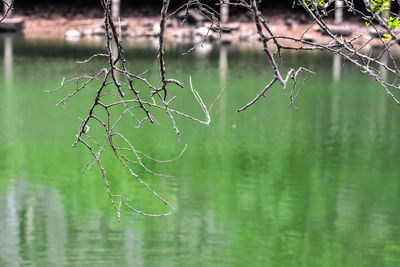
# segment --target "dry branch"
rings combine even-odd
[[[101,0],[104,11],[104,26],[106,30],[105,36],[107,53],[95,54],[85,60],[77,61],[77,64],[85,64],[97,57],[108,57],[108,64],[93,75],[86,74],[67,80],[63,79],[60,86],[55,89],[46,92],[58,92],[62,90],[67,90],[68,86],[75,85],[71,92],[56,104],[62,104],[65,108],[72,97],[77,97],[78,93],[84,89],[91,91],[93,87],[97,88],[94,94],[93,101],[85,118],[82,119],[73,146],[83,144],[89,151],[92,157],[85,167],[84,173],[87,169],[91,170],[97,163],[106,186],[106,190],[119,219],[121,215],[121,207],[126,206],[130,211],[147,216],[167,216],[176,210],[173,205],[162,197],[144,181],[137,173],[137,168],[142,168],[150,175],[166,177],[172,177],[167,175],[154,172],[144,164],[141,157],[143,156],[152,161],[160,163],[172,162],[180,158],[185,150],[186,146],[178,156],[168,160],[158,160],[136,149],[135,145],[127,138],[125,133],[118,131],[117,127],[123,118],[128,115],[138,122],[137,129],[147,122],[151,124],[157,121],[152,114],[153,110],[164,110],[172,123],[171,124],[179,139],[180,133],[174,116],[180,116],[209,126],[210,120],[209,112],[198,92],[193,88],[192,81],[190,76],[190,88],[195,99],[207,118],[202,120],[180,111],[170,108],[171,103],[177,96],[168,97],[168,85],[174,84],[184,88],[183,83],[175,79],[167,77],[166,65],[164,58],[164,31],[168,14],[168,0],[164,0],[161,12],[158,57],[161,82],[161,87],[153,86],[144,76],[147,71],[137,74],[133,74],[128,70],[121,40],[111,14],[111,0]],[[102,160],[102,156],[106,148],[110,148],[114,155],[114,159],[127,169],[128,173],[149,191],[161,202],[169,208],[170,212],[159,214],[149,213],[136,209],[128,203],[128,198],[121,195],[112,193]],[[90,127],[97,124],[104,129],[104,139],[98,143],[89,133]],[[137,82],[148,89],[139,91],[136,87]],[[142,99],[151,98],[151,102]],[[120,202],[117,206],[115,199]],[[116,107],[123,107],[122,111]],[[120,114],[116,117],[112,115]]]

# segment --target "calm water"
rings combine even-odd
[[[82,176],[82,170],[89,156],[83,147],[71,148],[79,121],[85,115],[94,87],[73,100],[66,111],[54,105],[65,94],[47,95],[42,91],[57,87],[64,76],[68,78],[81,71],[73,62],[101,50],[101,46],[52,42],[25,41],[19,38],[1,38],[0,103],[0,266],[243,266],[400,266],[400,150],[399,131],[400,109],[372,82],[347,65],[341,70],[333,71],[334,58],[314,53],[298,55],[286,54],[282,64],[306,65],[319,73],[309,82],[297,102],[299,110],[288,109],[288,92],[284,92],[277,86],[261,101],[246,112],[237,114],[233,110],[250,101],[272,75],[260,52],[228,47],[179,57],[186,47],[170,47],[167,54],[169,74],[188,84],[190,74],[197,89],[208,104],[226,82],[227,90],[213,112],[211,126],[207,127],[181,119],[177,120],[184,138],[178,142],[167,120],[160,114],[161,126],[125,129],[138,148],[162,159],[173,157],[188,143],[188,149],[181,159],[169,164],[148,163],[154,171],[175,175],[173,179],[145,175],[144,179],[179,210],[169,217],[149,218],[123,211],[120,225],[106,193],[104,184],[97,169]],[[136,181],[106,155],[105,162],[113,193],[124,193],[135,207],[150,212],[163,212],[167,211]],[[157,81],[157,63],[152,46],[126,50],[136,73],[149,68],[149,80]],[[201,114],[187,90],[173,88],[178,95],[175,106],[193,114]],[[85,67],[85,71],[93,71],[101,65],[100,59]]]

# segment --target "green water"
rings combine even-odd
[[[187,86],[190,74],[196,88],[208,104],[226,82],[226,91],[212,112],[212,124],[208,127],[183,119],[176,119],[183,136],[179,143],[165,114],[159,113],[160,126],[146,126],[138,130],[128,126],[124,130],[137,147],[148,154],[163,159],[174,157],[188,143],[188,149],[178,161],[166,164],[146,163],[155,171],[172,175],[176,178],[153,177],[138,169],[145,180],[177,208],[177,212],[168,217],[156,218],[145,217],[123,210],[120,224],[105,191],[104,183],[97,169],[82,176],[82,171],[89,157],[84,147],[71,148],[80,118],[85,116],[94,88],[90,88],[72,101],[66,111],[54,104],[65,94],[47,95],[42,91],[57,87],[63,77],[69,78],[82,71],[73,63],[103,49],[99,46],[53,42],[25,41],[20,38],[1,38],[0,103],[0,266],[243,266],[400,266],[400,194],[399,165],[400,151],[399,130],[400,108],[371,81],[346,64],[341,71],[340,81],[334,81],[332,74],[333,57],[321,54],[285,54],[283,65],[307,66],[318,73],[308,83],[297,102],[298,110],[287,108],[289,94],[276,85],[258,104],[238,115],[233,111],[251,100],[272,76],[270,69],[265,66],[265,58],[257,51],[228,47],[221,51],[215,48],[207,54],[195,53],[182,57],[185,47],[170,46],[167,53],[169,76],[181,79]],[[168,212],[160,203],[110,157],[105,157],[105,164],[113,193],[124,193],[134,207],[150,212]],[[146,47],[127,49],[127,55],[136,73],[149,69],[148,78],[157,82],[157,63],[154,48]],[[174,93],[179,95],[174,106],[193,114],[202,115],[188,89],[173,88]],[[102,63],[98,60],[83,68],[88,72],[96,70]]]

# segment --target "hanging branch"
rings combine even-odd
[[[268,64],[272,69],[274,78],[249,102],[237,110],[237,112],[243,111],[255,104],[262,96],[266,96],[267,92],[277,81],[285,91],[289,81],[292,80],[292,88],[289,98],[291,107],[296,108],[294,102],[311,74],[316,73],[303,67],[291,68],[284,76],[277,62],[276,57],[283,61],[281,51],[286,50],[305,51],[318,50],[342,57],[345,63],[354,65],[363,74],[374,79],[396,103],[400,104],[399,98],[395,95],[394,91],[400,90],[398,79],[400,73],[397,62],[392,54],[392,48],[400,43],[397,32],[400,28],[400,19],[397,14],[390,12],[390,0],[376,0],[364,1],[365,11],[357,10],[352,0],[344,0],[343,6],[338,7],[334,6],[335,0],[293,0],[293,7],[296,3],[302,6],[311,19],[310,24],[300,36],[276,35],[268,24],[258,6],[261,1],[253,0],[235,0],[227,1],[223,0],[222,3],[230,6],[241,7],[253,14],[253,19],[259,39],[263,47],[263,51],[266,56]],[[335,32],[332,26],[326,23],[325,19],[339,7],[365,19],[366,25],[379,39],[381,46],[374,57],[369,51],[362,50],[372,42],[373,38],[360,34],[353,37],[346,38],[339,33]],[[316,25],[328,37],[329,41],[309,41],[304,39],[307,32]],[[392,81],[385,80],[384,75],[375,67],[377,66],[390,73],[395,77]],[[294,92],[300,73],[305,73],[305,77],[296,93]],[[385,56],[389,58],[389,62],[384,61]]]
[[[146,72],[139,74],[132,74],[127,68],[124,50],[118,32],[111,15],[111,0],[100,0],[104,10],[104,24],[107,53],[95,54],[85,60],[77,61],[78,64],[85,64],[98,57],[108,57],[108,64],[94,75],[85,74],[68,80],[63,79],[59,87],[46,92],[58,92],[66,89],[68,85],[75,84],[75,89],[57,103],[57,105],[62,104],[65,109],[71,98],[77,97],[82,90],[90,90],[89,85],[96,86],[96,81],[100,83],[97,88],[92,99],[92,104],[89,108],[87,116],[81,120],[73,147],[82,144],[88,149],[92,157],[83,170],[90,170],[96,165],[98,166],[105,184],[107,193],[119,219],[121,215],[121,207],[126,206],[130,211],[147,216],[167,216],[176,210],[174,206],[155,191],[137,174],[136,168],[142,168],[150,175],[165,177],[173,177],[167,175],[154,172],[142,162],[142,156],[152,161],[160,163],[171,162],[179,159],[185,150],[186,146],[178,156],[168,160],[161,160],[151,157],[137,149],[133,143],[127,138],[125,133],[118,131],[117,127],[123,118],[127,116],[137,122],[136,128],[140,128],[146,122],[153,124],[157,121],[152,114],[153,110],[164,110],[171,121],[174,129],[179,139],[180,135],[174,116],[178,116],[189,119],[202,124],[209,125],[211,119],[209,113],[211,107],[207,109],[201,97],[192,85],[192,81],[190,76],[190,88],[195,100],[205,114],[206,120],[202,120],[180,111],[170,108],[171,103],[177,96],[168,97],[168,85],[172,83],[184,89],[184,84],[175,79],[167,78],[166,67],[164,57],[164,33],[166,22],[168,18],[168,10],[169,0],[164,0],[161,12],[158,55],[160,68],[161,86],[158,88],[150,83],[144,76]],[[162,203],[168,207],[170,211],[166,213],[156,214],[141,211],[128,204],[129,200],[124,196],[112,193],[108,177],[101,157],[108,146],[114,154],[114,159],[127,169],[128,173],[133,177],[150,192]],[[97,124],[104,129],[104,139],[100,142],[96,141],[89,133],[90,127]],[[149,90],[136,90],[137,82]],[[152,101],[145,101],[144,98],[150,98]],[[122,111],[117,107],[123,107]]]

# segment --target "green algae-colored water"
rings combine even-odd
[[[180,56],[188,47],[170,46],[167,52],[168,75],[183,81],[187,85],[191,74],[194,85],[208,104],[226,83],[226,90],[212,112],[212,120],[209,128],[184,119],[176,119],[183,138],[178,142],[167,118],[160,113],[160,125],[152,126],[146,125],[139,130],[129,126],[125,131],[138,148],[152,156],[164,159],[175,157],[187,143],[188,149],[179,160],[168,164],[147,163],[153,170],[176,176],[172,178],[151,176],[138,169],[145,180],[178,209],[172,216],[157,218],[145,217],[123,210],[120,224],[106,193],[104,183],[97,169],[82,175],[82,171],[90,155],[83,147],[71,148],[81,117],[85,116],[96,88],[92,87],[70,102],[66,111],[54,105],[65,93],[48,95],[42,91],[58,87],[63,77],[69,78],[82,71],[74,62],[102,50],[101,46],[63,42],[27,41],[21,38],[0,37],[2,62],[0,75],[0,266],[244,266],[400,266],[400,150],[399,131],[400,108],[372,81],[345,64],[341,70],[332,71],[334,59],[321,53],[285,54],[281,65],[307,66],[317,72],[309,81],[297,101],[298,110],[288,108],[288,94],[275,85],[261,101],[245,112],[237,114],[234,110],[251,100],[272,76],[261,52],[238,47],[213,48],[206,53],[195,52],[186,56]],[[113,192],[126,194],[134,207],[149,212],[167,212],[166,207],[161,204],[110,157],[106,156],[105,164]],[[156,51],[150,46],[136,48],[127,48],[127,56],[133,71],[138,73],[149,68],[148,80],[158,80]],[[178,96],[175,107],[195,115],[202,115],[187,87],[171,89]],[[84,67],[87,72],[96,70],[104,61],[96,60]]]

